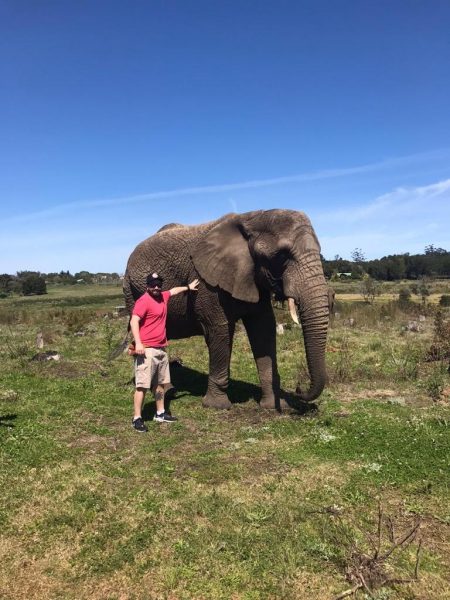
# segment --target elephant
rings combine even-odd
[[[272,306],[272,295],[287,301],[291,315],[296,324],[300,315],[310,380],[308,389],[304,392],[298,385],[295,396],[302,402],[311,402],[320,396],[326,383],[325,351],[329,316],[329,295],[321,263],[319,242],[308,217],[304,212],[285,209],[256,210],[241,214],[231,213],[209,223],[187,226],[171,222],[135,247],[128,260],[123,285],[126,306],[130,314],[137,298],[145,292],[147,273],[157,271],[164,279],[164,289],[187,284],[195,278],[200,280],[198,291],[178,295],[169,302],[167,320],[167,339],[178,339],[198,335],[204,335],[209,352],[209,371],[207,388],[203,401],[203,406],[224,409],[232,407],[227,393],[232,345],[236,322],[241,319],[249,339],[261,386],[260,407],[280,410],[289,406],[280,396],[280,379],[277,366],[276,343],[276,322]]]

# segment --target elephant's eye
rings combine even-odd
[[[277,262],[282,264],[286,263],[289,259],[291,255],[288,249],[280,249],[277,253],[275,259],[276,257]]]

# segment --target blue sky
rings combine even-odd
[[[65,270],[114,271],[122,273],[132,249],[166,222],[201,223],[228,213],[280,207],[306,211],[312,220],[326,258],[349,257],[353,248],[360,247],[369,259],[402,252],[422,252],[428,243],[450,249],[450,3],[446,0],[246,0],[221,2],[212,0],[72,1],[4,0],[0,2],[0,273],[28,269],[46,272]]]

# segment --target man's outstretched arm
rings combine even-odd
[[[197,291],[198,287],[199,281],[198,279],[194,279],[192,282],[187,285],[183,286],[174,287],[169,290],[171,297],[187,291]]]

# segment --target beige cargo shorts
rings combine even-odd
[[[145,349],[145,355],[135,355],[135,384],[136,388],[152,389],[158,384],[162,385],[170,383],[170,375],[168,355],[164,348],[156,348],[150,347]]]

